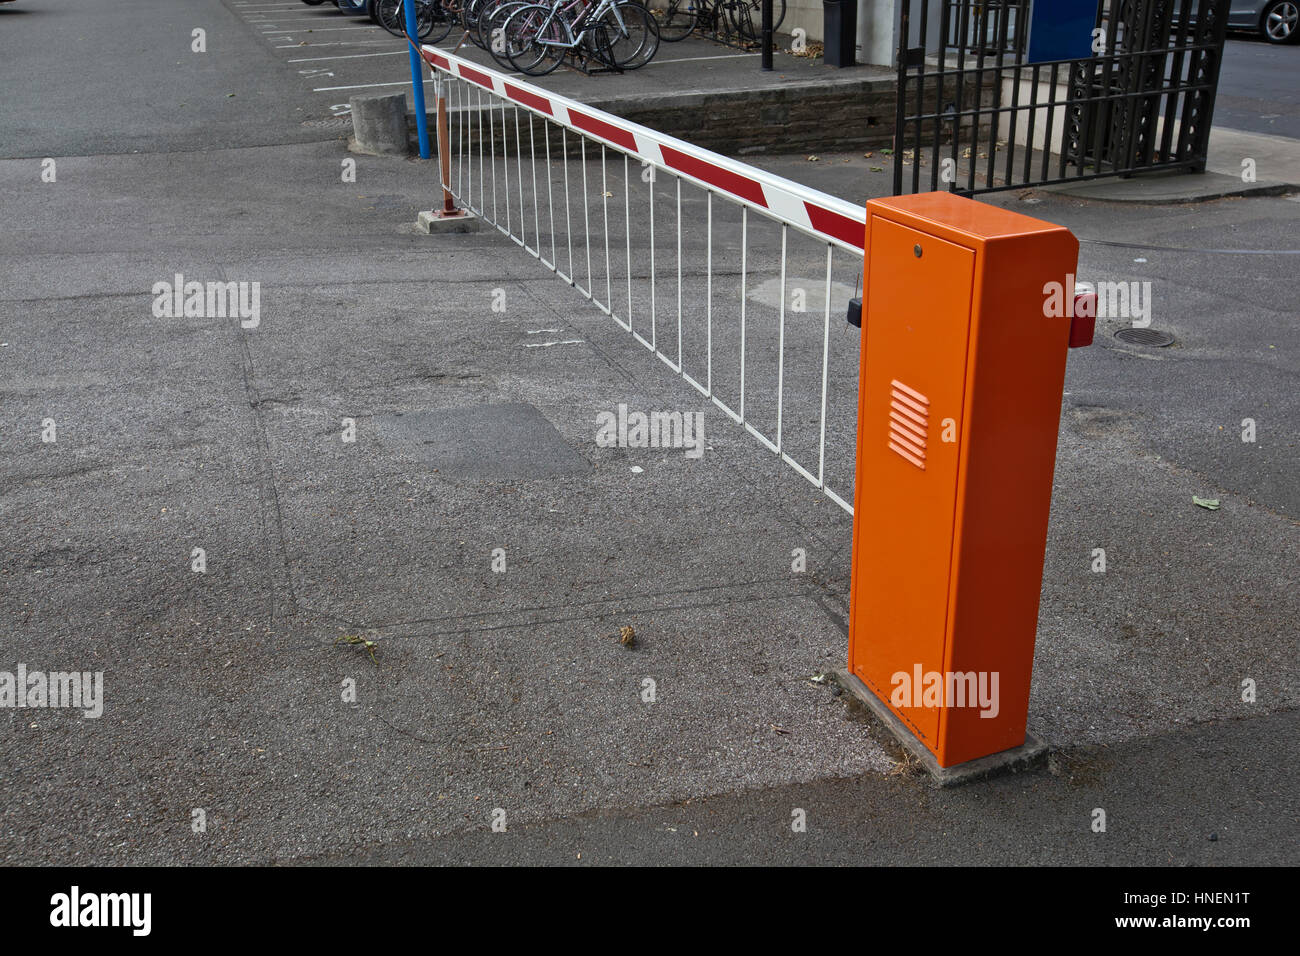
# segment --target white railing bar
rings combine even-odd
[[[775,453],[779,453],[777,446],[756,429],[751,423],[745,421],[744,426],[745,430],[749,432],[770,450]]]
[[[542,255],[534,113],[545,113],[527,103],[522,104],[528,117],[536,249],[527,242],[519,104],[511,101],[515,124],[519,235],[514,234],[510,195],[506,102],[501,98],[505,225],[498,223],[494,109],[488,106],[492,186],[492,225],[576,288],[734,421],[850,515],[854,506],[830,489],[825,483],[830,321],[833,286],[834,251],[838,247],[860,252],[839,238],[802,223],[785,220],[770,207],[748,202],[726,187],[717,188],[688,173],[682,174],[646,159],[641,162],[649,173],[650,265],[650,340],[634,330],[630,182],[631,160],[637,153],[586,128],[574,127],[580,133],[585,234],[589,287],[585,290]],[[821,238],[827,244],[818,463],[816,476],[783,450],[785,313],[788,278],[788,234],[790,229]],[[765,217],[781,223],[781,246],[776,439],[775,443],[745,418],[747,391],[748,218],[751,207]],[[733,409],[712,392],[713,193],[738,201],[742,208],[740,288],[740,357],[739,410]],[[706,382],[702,385],[683,370],[684,270],[682,243],[681,180],[700,183],[706,192]],[[674,176],[677,220],[678,332],[677,364],[657,349],[657,263],[655,209],[655,187],[659,168]],[[612,260],[609,223],[608,153],[610,149],[623,154],[627,317],[625,324],[612,308]],[[585,148],[588,137],[601,145],[601,179],[607,301],[603,304],[594,295],[586,157]],[[459,160],[454,193],[473,209],[473,116],[466,118],[465,95],[457,85]],[[554,119],[543,115],[545,160],[553,260],[558,260],[549,126]],[[567,126],[561,126],[565,185],[567,243],[572,271],[571,195],[568,183]],[[484,144],[479,128],[480,206],[485,195]],[[484,117],[481,89],[476,95],[480,124]],[[450,169],[441,185],[453,193]],[[486,208],[478,212],[486,219]]]
[[[612,302],[612,271],[610,253],[610,240],[608,210],[608,200],[611,195],[608,190],[607,175],[607,150],[603,143],[601,148],[602,180],[603,239],[604,243],[607,294],[606,301],[609,307],[608,311],[612,318],[627,331],[631,330],[630,322],[625,324],[613,311]]]
[[[535,237],[535,241],[537,245],[537,255],[540,261],[555,272],[555,262],[548,262],[541,252],[542,246],[542,235],[540,229],[540,212],[539,208],[540,198],[537,187],[537,168],[535,148],[535,134],[533,114],[529,113],[530,139],[530,151],[532,162],[532,173]],[[549,188],[549,180],[550,166],[548,153],[546,168]],[[544,127],[548,125],[543,121]]]
[[[450,53],[425,45],[421,52],[431,67],[472,82],[502,98],[554,121],[671,174],[683,176],[699,186],[720,191],[738,203],[776,217],[851,252],[862,252],[865,236],[865,209],[849,202],[548,91]]]
[[[683,307],[683,287],[682,230],[681,201],[681,181],[680,177],[674,177],[676,186],[677,264],[677,370],[682,370]]]
[[[683,378],[703,395],[709,398],[709,393],[706,387],[697,381],[684,371],[679,372]]]
[[[514,111],[514,117],[516,129],[516,164],[519,204],[520,238],[522,244],[527,251],[534,252],[528,245],[526,233],[526,219],[523,189],[521,137],[519,115],[517,106]]]
[[[738,424],[744,424],[739,414],[732,409],[719,399],[715,394],[711,396],[713,402],[729,416],[732,420]]]
[[[502,101],[501,106],[502,128],[502,159],[504,186],[504,195],[506,218],[506,234],[513,240],[517,241],[513,233],[510,204],[508,146],[508,139],[506,113],[506,102]]]
[[[742,207],[741,285],[740,290],[740,385],[739,412],[742,422],[745,417],[745,383],[746,361],[746,312],[748,207]]]
[[[465,112],[462,108],[465,89],[463,81],[455,84],[458,110],[457,123],[457,154],[458,158],[457,177],[457,191],[463,191],[463,177],[465,169],[465,161],[464,156],[465,142],[464,127],[466,119]]]
[[[825,444],[829,354],[830,314],[832,283],[833,245],[828,243],[827,250],[825,317],[824,328],[820,432],[819,455],[819,469],[817,485],[820,489],[824,485]]]
[[[574,269],[572,235],[572,228],[570,210],[569,166],[567,158],[567,130],[562,127],[562,160],[564,172],[565,192],[565,215],[570,277],[569,281],[577,288],[576,273]]]
[[[817,477],[813,475],[795,460],[787,453],[781,452],[782,461],[793,468],[815,486],[822,489],[822,486]]]
[[[549,141],[549,128],[551,124],[543,120],[546,161],[545,165],[548,190],[548,211],[552,249],[552,257],[553,268],[559,274],[556,244],[552,165]]]
[[[482,90],[478,90],[478,107],[477,111],[478,117],[478,209],[482,212],[486,212],[487,206],[487,191],[485,186],[484,169],[484,96]]]
[[[776,446],[773,450],[778,454],[781,452],[783,421],[783,394],[785,311],[787,271],[787,241],[788,227],[783,223],[781,231],[782,243],[780,289],[778,361],[778,380]]]
[[[587,174],[587,164],[585,156],[585,146],[587,139],[584,135],[580,140],[580,146],[583,180],[584,231],[586,250],[588,285],[588,296],[594,301],[594,297],[591,293],[593,282],[591,261],[590,232]]]
[[[632,285],[632,266],[630,242],[631,223],[630,218],[630,185],[628,180],[629,174],[629,158],[625,153],[624,158],[625,212],[625,237],[627,272],[627,318],[629,330],[633,327]]]
[[[490,137],[489,156],[491,163],[492,199],[492,220],[495,224],[498,220],[497,211],[497,200],[495,150],[495,109],[494,111],[489,97],[489,129]]]
[[[854,513],[853,506],[828,488],[829,487],[823,486],[821,491],[850,515]]]
[[[707,376],[706,380],[708,388],[707,395],[712,395],[712,308],[712,192],[708,192],[706,200],[707,216],[706,301],[707,355]]]
[[[655,224],[655,189],[656,183],[655,170],[651,167],[644,167],[650,171],[649,194],[650,194],[649,211],[650,243],[650,304],[651,326],[651,349],[657,353],[657,322]]]

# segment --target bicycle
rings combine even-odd
[[[395,36],[406,36],[406,14],[404,4],[409,1],[414,3],[418,39],[431,43],[441,42],[450,33],[454,23],[454,17],[443,0],[374,0],[374,14],[380,25]]]
[[[659,43],[658,23],[648,9],[634,0],[601,0],[593,5],[586,0],[555,0],[554,5],[530,4],[514,10],[505,22],[503,35],[506,57],[514,69],[531,76],[546,75],[558,67],[568,55],[591,57],[615,70],[635,69],[648,63],[657,52]]]
[[[483,38],[480,34],[480,24],[481,14],[486,12],[486,7],[493,4],[495,0],[462,0],[459,16],[462,29],[473,43],[483,49],[487,49]]]
[[[514,69],[506,54],[508,44],[505,35],[505,26],[511,15],[520,8],[531,5],[535,5],[534,0],[483,0],[476,21],[476,31],[470,38],[488,53],[506,72]]]
[[[667,0],[664,8],[653,11],[659,24],[661,38],[666,42],[677,42],[684,39],[697,29],[706,30],[715,34],[733,33],[746,43],[761,43],[762,0]],[[773,32],[783,23],[786,10],[786,0],[773,0]]]

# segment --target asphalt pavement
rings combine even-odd
[[[0,666],[105,672],[105,712],[0,710],[0,859],[7,863],[485,862],[1184,863],[1295,864],[1300,538],[1300,332],[1292,289],[1300,204],[1283,195],[1183,205],[1115,204],[1028,190],[989,199],[1069,227],[1081,238],[1080,279],[1150,284],[1151,324],[1175,340],[1161,350],[1118,341],[1119,318],[1100,321],[1097,342],[1069,359],[1028,725],[1057,751],[1045,770],[937,793],[874,724],[818,679],[845,661],[850,519],[533,257],[496,232],[423,236],[413,221],[436,201],[430,164],[348,153],[332,87],[403,80],[396,56],[333,61],[324,80],[298,56],[361,56],[379,47],[299,51],[301,27],[252,15],[327,17],[300,4],[125,1],[106,8],[53,0],[34,10],[0,10],[0,488]],[[704,415],[706,453],[599,446],[597,417],[622,405]],[[832,329],[827,474],[850,492],[858,338],[838,320]],[[857,202],[886,189],[877,156],[764,157],[755,164]],[[260,283],[257,320],[159,314],[157,284],[185,280]],[[686,231],[688,336],[699,334],[701,217]],[[333,13],[309,45],[391,42]],[[786,376],[790,396],[818,395],[820,367],[793,361]],[[104,64],[103,83],[55,65],[51,45]],[[720,211],[717,271],[735,285],[733,226]],[[803,398],[792,400],[790,447],[815,453]],[[790,324],[792,355],[820,350],[820,328]],[[644,265],[651,239],[634,224],[625,261]],[[771,340],[755,300],[751,343]],[[853,263],[836,262],[836,282],[853,287]],[[189,52],[196,27],[206,29],[207,54]],[[807,811],[807,833],[790,830],[793,810]],[[686,195],[688,216],[705,215],[701,197]],[[792,259],[812,283],[814,258]]]
[[[1300,138],[1300,108],[1296,94],[1300,69],[1300,49],[1295,45],[1276,45],[1244,34],[1234,33],[1227,38],[1215,108],[1216,126],[1293,139]]]

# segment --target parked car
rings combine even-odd
[[[346,14],[369,17],[372,13],[370,0],[335,0],[339,9]]]
[[[1278,44],[1300,42],[1300,2],[1296,0],[1231,0],[1228,16],[1228,28],[1257,31],[1265,41]]]

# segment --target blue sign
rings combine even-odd
[[[1098,0],[1034,0],[1031,6],[1028,57],[1027,62],[1031,64],[1067,60],[1086,59],[1093,56],[1093,36],[1098,8]]]

